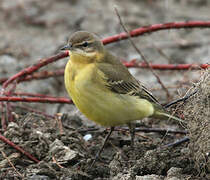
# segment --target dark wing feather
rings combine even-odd
[[[116,93],[123,94],[127,94],[133,96],[138,96],[140,98],[146,99],[151,102],[159,104],[158,100],[142,85],[136,80],[136,82],[127,82],[123,80],[115,81],[112,79],[107,79],[107,87],[111,90]]]
[[[161,106],[157,99],[138,81],[132,76],[128,70],[116,57],[112,55],[107,53],[105,58],[105,62],[101,63],[98,64],[98,69],[103,73],[107,88],[116,93],[123,94],[127,94],[133,96],[137,96],[140,98],[146,99],[152,103],[157,104],[155,105]],[[112,61],[109,61],[111,57]]]

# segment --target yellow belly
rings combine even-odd
[[[70,61],[69,61],[66,67],[65,72],[65,82],[66,88],[73,101],[79,110],[89,119],[101,125],[106,126],[114,126],[127,123],[131,121],[141,119],[149,116],[154,113],[154,109],[151,103],[144,99],[139,99],[138,97],[115,93],[109,90],[101,83],[101,79],[97,77],[98,74],[94,70],[94,64],[86,65],[85,68],[80,69],[79,73],[72,72],[72,65]]]

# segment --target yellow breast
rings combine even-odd
[[[91,120],[92,120],[91,116],[90,115],[92,111],[93,105],[94,103],[92,99],[94,98],[94,91],[96,90],[93,85],[95,80],[93,73],[94,73],[94,63],[88,64],[73,63],[70,59],[66,65],[65,72],[65,78],[64,76],[65,81],[65,85],[68,92],[68,93],[79,110]]]
[[[123,94],[114,93],[107,88],[103,79],[103,75],[98,72],[96,68],[94,63],[87,64],[83,64],[73,63],[70,59],[66,65],[65,72],[65,85],[67,90],[73,101],[79,110],[89,119],[101,125],[106,126],[114,126],[127,123],[131,121],[144,118],[153,114],[154,110],[153,105],[146,100],[137,97]]]

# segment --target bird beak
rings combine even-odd
[[[73,47],[69,44],[66,45],[59,50],[71,50],[72,48]]]

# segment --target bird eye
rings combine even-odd
[[[88,46],[88,42],[84,42],[82,45],[83,47],[87,47]]]

